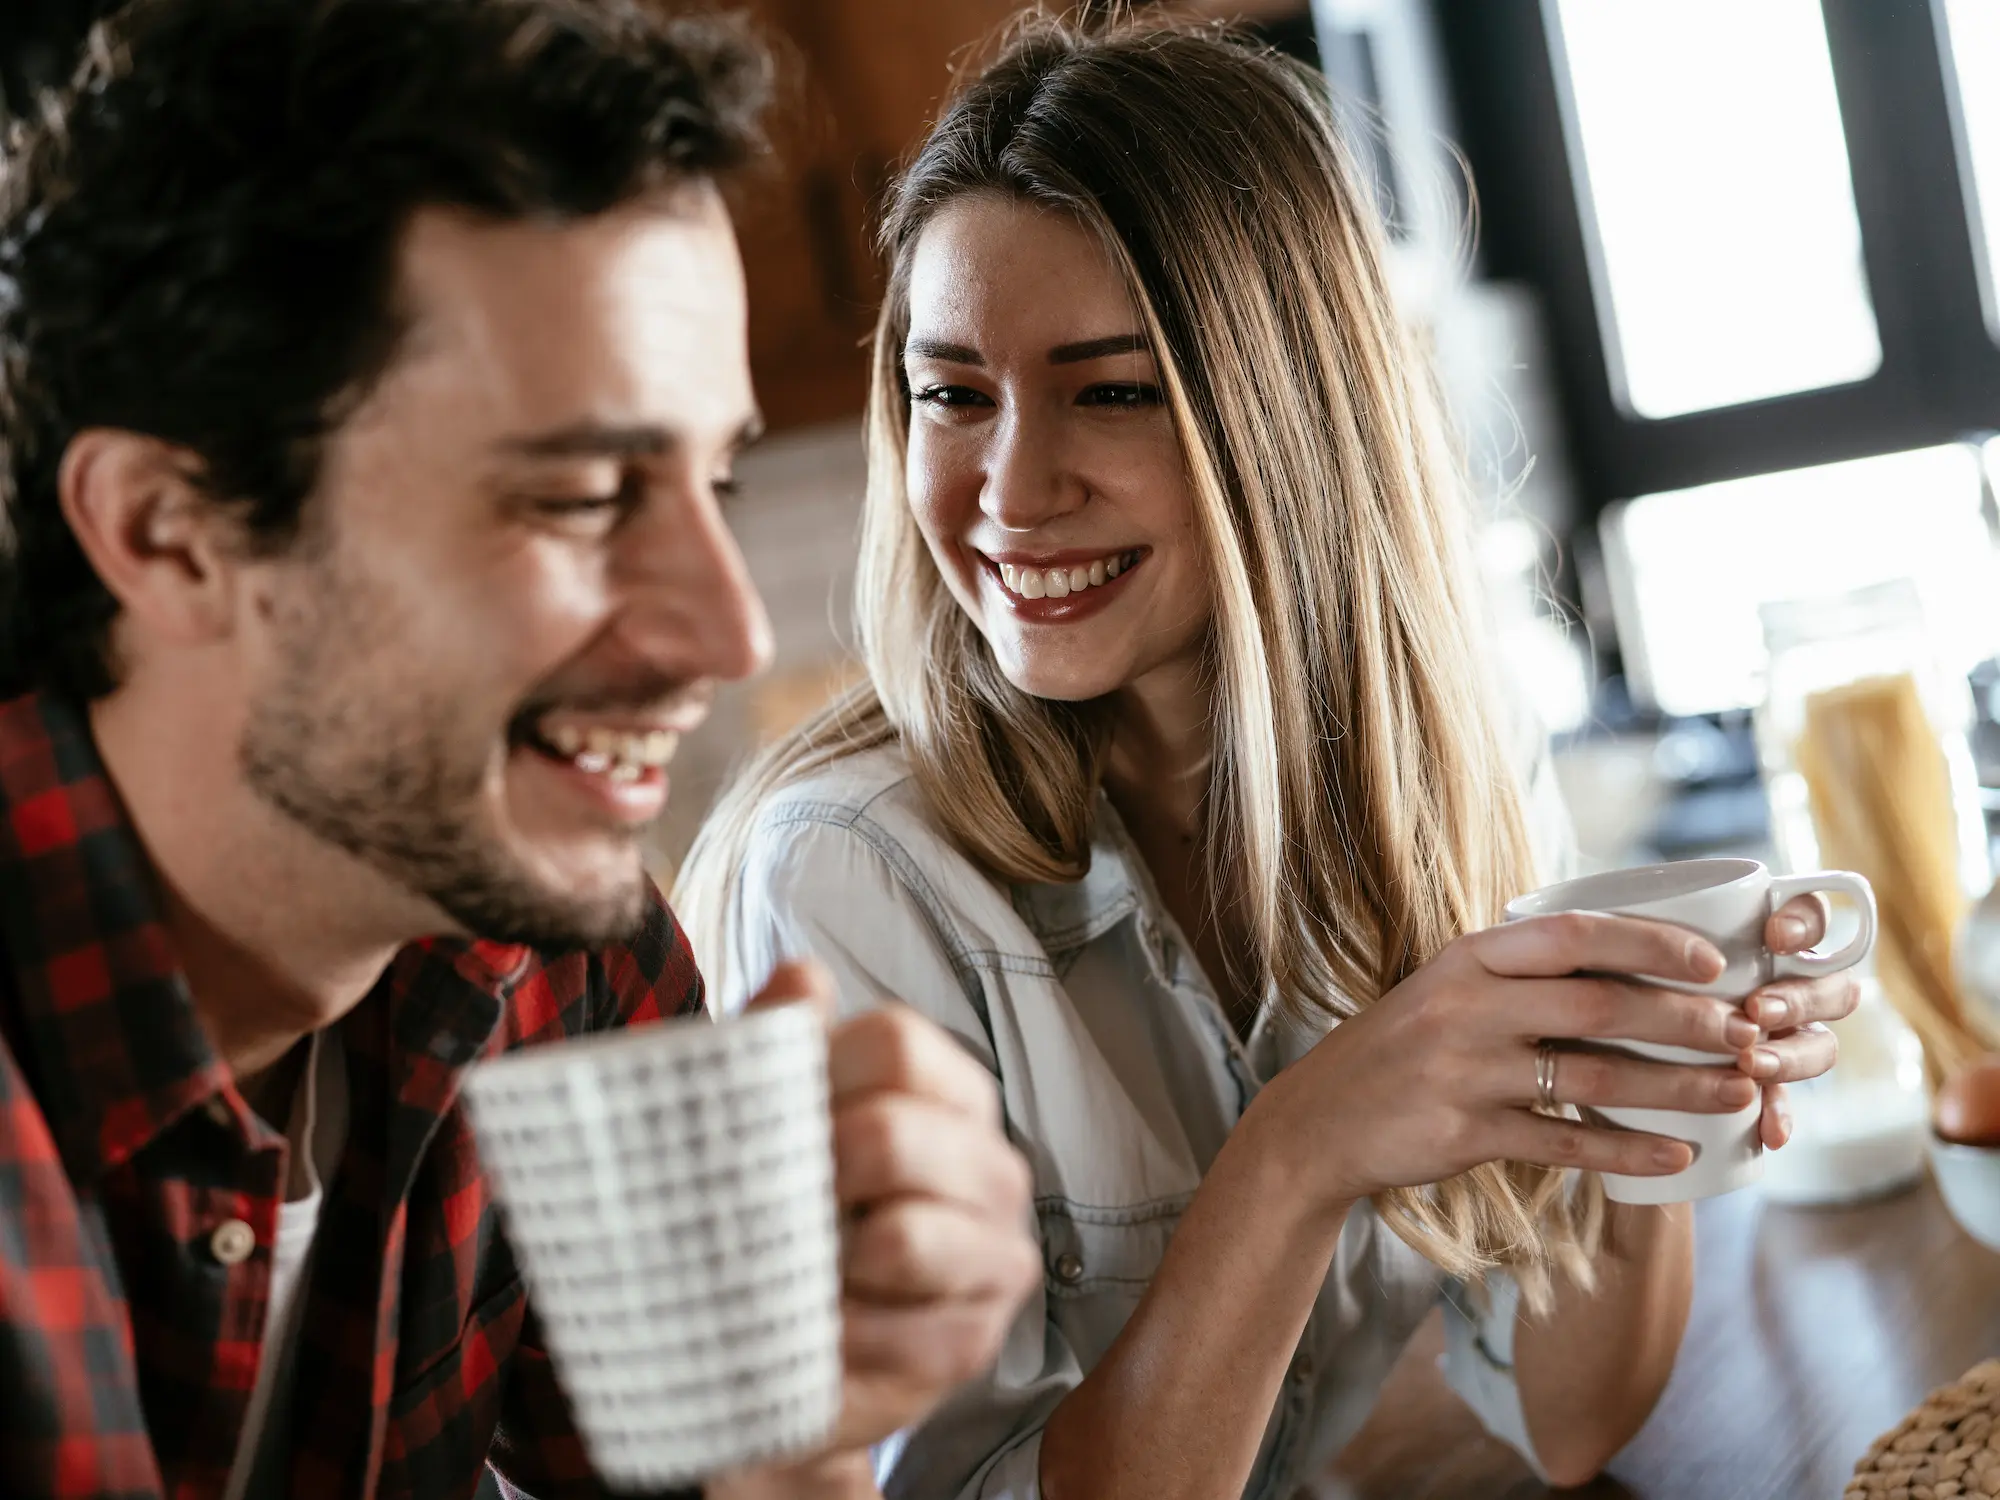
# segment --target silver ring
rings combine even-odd
[[[1553,1112],[1560,1107],[1555,1092],[1556,1079],[1557,1051],[1553,1042],[1545,1040],[1539,1044],[1535,1054],[1537,1095],[1541,1108]]]

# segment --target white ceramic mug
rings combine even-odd
[[[1550,886],[1512,901],[1505,910],[1510,921],[1573,911],[1606,912],[1673,924],[1704,936],[1723,954],[1726,966],[1721,978],[1704,985],[1631,975],[1644,983],[1741,1002],[1777,978],[1830,975],[1858,964],[1871,950],[1877,929],[1873,891],[1864,876],[1842,870],[1779,877],[1753,859],[1718,857],[1609,871]],[[1760,1099],[1732,1115],[1617,1107],[1592,1111],[1612,1124],[1688,1142],[1695,1160],[1681,1172],[1657,1177],[1605,1176],[1607,1197],[1620,1203],[1659,1204],[1706,1198],[1742,1187],[1761,1176]],[[1764,945],[1764,930],[1772,914],[1795,897],[1818,892],[1849,896],[1859,911],[1859,930],[1838,952],[1774,956]],[[1590,1043],[1658,1061],[1714,1067],[1726,1060],[1720,1054],[1625,1039],[1592,1039]]]

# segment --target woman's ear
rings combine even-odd
[[[237,605],[233,574],[242,559],[231,545],[237,530],[198,484],[199,460],[187,450],[146,435],[118,429],[91,428],[71,439],[59,469],[59,497],[63,515],[100,579],[120,604],[122,616],[140,638],[187,646],[205,645],[230,634]]]

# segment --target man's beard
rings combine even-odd
[[[252,791],[310,833],[352,855],[435,905],[471,937],[553,951],[595,948],[632,939],[644,920],[646,884],[635,855],[635,877],[625,888],[593,900],[579,900],[536,879],[481,820],[487,752],[460,729],[465,717],[455,706],[398,679],[382,613],[368,619],[361,601],[352,597],[330,608],[286,608],[275,622],[282,664],[274,687],[253,703],[239,749],[239,764]],[[345,592],[328,568],[312,585],[323,605]]]

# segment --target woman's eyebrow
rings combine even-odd
[[[1150,343],[1143,334],[1129,333],[1062,345],[1051,350],[1048,357],[1050,364],[1065,364],[1083,362],[1118,354],[1150,352]]]
[[[1144,334],[1126,333],[1060,345],[1050,350],[1047,362],[1057,365],[1078,363],[1121,354],[1150,352],[1150,344]],[[981,354],[969,346],[927,338],[911,338],[905,344],[906,357],[927,358],[982,368],[985,362]]]

